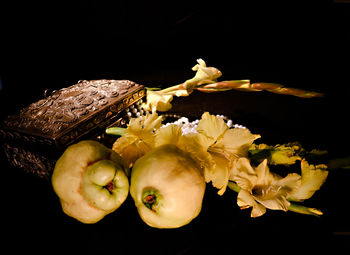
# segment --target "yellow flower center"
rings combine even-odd
[[[252,190],[252,195],[253,195],[259,198],[266,199],[271,199],[275,197],[280,191],[282,187],[283,186],[277,185],[256,185]]]

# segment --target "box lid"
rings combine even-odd
[[[104,80],[80,81],[72,86],[55,91],[50,95],[38,101],[31,104],[17,113],[8,117],[4,122],[3,128],[2,135],[27,142],[31,142],[52,145],[58,148],[64,147],[74,142],[83,136],[91,132],[95,129],[104,128],[116,120],[121,112],[131,105],[142,98],[145,94],[144,87],[132,81],[126,80]]]

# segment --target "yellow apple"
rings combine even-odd
[[[174,145],[167,144],[154,149],[136,161],[131,172],[130,193],[138,210],[139,215],[145,223],[152,227],[161,228],[175,228],[183,226],[189,223],[200,213],[206,184],[200,167],[196,161],[191,158],[188,154]]]
[[[116,210],[126,199],[129,191],[129,182],[126,175],[127,167],[123,159],[114,151],[95,141],[87,140],[69,146],[58,160],[55,166],[52,177],[52,183],[54,190],[60,199],[63,211],[68,215],[84,223],[94,223],[100,220],[106,215]]]

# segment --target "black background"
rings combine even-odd
[[[320,91],[335,90],[346,88],[346,71],[348,66],[349,20],[349,5],[324,1],[265,1],[259,4],[252,1],[217,1],[208,3],[193,1],[103,1],[50,1],[50,3],[13,1],[2,7],[1,34],[1,75],[4,91],[16,98],[26,95],[22,100],[32,102],[27,93],[41,94],[43,88],[60,88],[81,79],[115,78],[135,80],[148,86],[168,86],[176,82],[171,75],[177,74],[180,81],[192,76],[191,68],[197,58],[203,58],[207,63],[220,69],[224,75],[223,79],[249,79],[253,81],[282,82],[287,86],[315,89]]]
[[[265,1],[261,4],[250,1],[141,1],[69,1],[25,2],[12,1],[1,7],[1,118],[41,98],[45,89],[56,89],[69,86],[83,79],[128,79],[151,87],[158,86],[165,87],[179,83],[193,76],[191,69],[197,58],[203,58],[209,66],[215,66],[223,72],[223,79],[249,79],[253,81],[278,82],[290,87],[308,89],[326,93],[327,97],[320,99],[305,99],[261,93],[229,92],[210,96],[196,93],[190,98],[179,99],[174,111],[191,111],[197,114],[206,110],[231,116],[236,122],[247,126],[264,137],[262,142],[281,143],[297,140],[303,141],[306,146],[329,150],[331,158],[349,155],[349,139],[347,122],[349,106],[349,34],[350,4],[327,1]],[[64,215],[49,182],[31,176],[9,166],[1,153],[2,189],[2,204],[5,238],[4,243],[16,242],[12,249],[26,248],[35,251],[70,250],[96,250],[109,253],[134,254],[139,251],[152,254],[193,254],[199,251],[229,254],[241,251],[266,251],[279,253],[301,249],[312,251],[328,248],[337,249],[350,238],[350,226],[347,209],[349,172],[342,170],[331,172],[325,185],[308,203],[323,210],[325,215],[319,218],[295,214],[271,211],[257,219],[250,219],[248,211],[239,211],[234,192],[228,191],[221,197],[217,196],[214,189],[208,186],[201,214],[190,225],[174,230],[151,229],[141,221],[130,197],[118,211],[94,225],[84,225]]]

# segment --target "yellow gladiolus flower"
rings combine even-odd
[[[218,194],[221,195],[225,192],[230,176],[230,170],[235,163],[235,161],[241,157],[246,157],[248,153],[248,150],[251,145],[261,135],[254,135],[247,129],[243,129],[237,128],[229,129],[223,119],[210,114],[207,112],[202,115],[201,121],[200,119],[197,129],[199,136],[202,136],[201,141],[202,146],[208,155],[205,157],[210,159],[208,164],[206,165],[204,175],[207,182],[212,182],[213,186],[219,189]],[[199,153],[204,154],[199,149]]]
[[[184,96],[189,96],[193,90],[201,87],[205,84],[209,84],[216,83],[218,78],[222,75],[221,71],[214,67],[207,67],[205,61],[201,59],[197,59],[197,64],[191,69],[196,72],[194,77],[185,81],[185,82],[172,86],[161,90],[153,91],[149,89],[147,91],[146,102],[142,106],[145,110],[154,112],[159,111],[164,112],[170,110],[172,106],[171,101],[173,100],[173,96],[181,97]]]
[[[171,106],[171,102],[173,99],[173,95],[170,95],[162,93],[155,91],[148,90],[147,92],[146,99],[146,103],[143,103],[142,106],[145,110],[153,112],[157,111],[167,111],[171,109],[172,105]]]
[[[155,130],[161,126],[162,117],[156,113],[152,113],[142,117],[136,118],[131,119],[124,133],[121,137],[117,139],[113,145],[112,149],[120,155],[127,163],[130,168],[137,159],[145,154],[153,148],[155,144]]]
[[[247,156],[248,150],[254,140],[261,136],[251,134],[249,130],[237,128],[229,129],[227,125],[222,118],[212,115],[207,112],[202,115],[197,127],[197,133],[190,133],[183,135],[180,127],[173,125],[161,128],[156,132],[155,145],[157,147],[166,144],[172,144],[189,153],[193,158],[197,160],[204,171],[204,175],[206,182],[212,182],[213,186],[219,189],[218,194],[221,195],[225,192],[229,179],[232,166],[238,158]]]
[[[222,75],[221,71],[214,67],[207,67],[206,62],[202,59],[197,59],[197,64],[191,69],[196,72],[195,76],[191,79],[187,80],[184,82],[183,87],[189,90],[193,89],[203,84],[214,83],[218,80],[216,79],[222,76]]]
[[[254,169],[247,158],[239,158],[236,163],[232,175],[232,180],[236,182],[241,189],[238,194],[237,201],[238,206],[242,209],[251,208],[252,206],[251,217],[258,217],[262,215],[266,212],[266,208],[274,210],[280,210],[287,211],[291,203],[287,200],[290,194],[300,187],[301,179],[300,174],[292,173],[283,178],[276,174],[270,172],[267,164],[267,160],[265,160]]]

